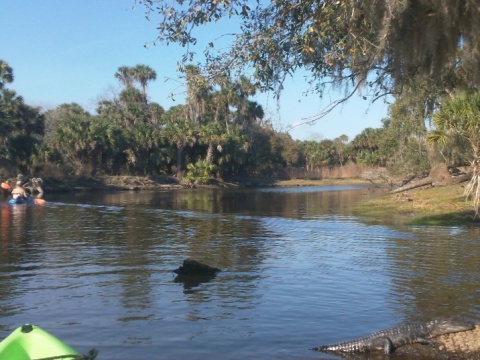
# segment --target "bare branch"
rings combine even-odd
[[[360,83],[357,83],[351,92],[341,99],[332,102],[325,107],[320,113],[315,115],[311,117],[303,118],[301,122],[291,126],[286,129],[287,133],[297,127],[305,125],[311,125],[317,121],[325,117],[338,106],[343,103],[347,101],[356,93],[360,86]]]

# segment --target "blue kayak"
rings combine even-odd
[[[35,204],[35,199],[29,196],[29,197],[26,198],[20,197],[16,199],[11,199],[9,200],[9,204]]]
[[[9,204],[14,204],[12,205],[19,204],[24,204],[31,205],[35,204],[40,205],[44,205],[46,201],[42,199],[36,198],[34,198],[30,196],[29,196],[26,198],[21,197],[16,199],[11,199],[9,200]]]

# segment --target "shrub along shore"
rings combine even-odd
[[[138,190],[158,190],[195,187],[200,188],[213,188],[217,187],[230,188],[261,187],[272,187],[276,186],[280,187],[295,186],[322,186],[331,185],[370,184],[367,180],[360,178],[328,179],[316,180],[300,179],[284,180],[267,177],[236,177],[222,180],[212,179],[204,184],[200,185],[190,186],[182,184],[175,176],[98,176],[94,177],[88,176],[83,177],[79,176],[74,177],[43,177],[44,182],[43,186],[45,193],[89,191],[115,191]],[[12,185],[16,182],[14,178],[7,181]]]

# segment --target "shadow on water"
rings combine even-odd
[[[474,217],[474,210],[468,211],[457,212],[449,214],[437,215],[433,215],[423,216],[410,222],[411,225],[422,225],[445,226],[464,226],[465,222],[471,222]],[[476,225],[480,226],[480,221],[477,221]]]
[[[195,288],[202,284],[206,284],[212,280],[217,276],[215,275],[194,275],[196,276],[188,275],[190,276],[184,275],[177,275],[174,280],[175,283],[180,283],[183,285],[185,294],[194,292],[194,288]]]

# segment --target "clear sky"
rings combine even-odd
[[[157,80],[149,85],[148,90],[151,101],[157,102],[166,109],[184,102],[183,90],[177,69],[177,62],[185,51],[181,47],[158,45],[145,48],[144,44],[156,38],[156,22],[146,20],[143,7],[135,5],[135,0],[0,0],[0,59],[5,61],[14,69],[15,81],[7,87],[22,95],[28,105],[41,106],[45,109],[53,108],[60,104],[76,102],[93,114],[98,100],[120,93],[121,85],[114,76],[119,66],[148,65],[157,72]],[[314,124],[295,127],[290,133],[294,139],[326,138],[332,139],[345,133],[351,140],[366,127],[381,127],[381,119],[387,115],[387,106],[380,100],[372,105],[355,95],[351,100]],[[333,100],[339,98],[340,94],[330,93],[322,100],[314,94],[303,96],[308,87],[300,74],[288,81],[279,103],[268,95],[259,95],[255,100],[261,104],[277,130],[283,130],[319,113]],[[169,95],[173,93],[178,94],[173,102]],[[218,34],[214,34],[208,41],[215,39]],[[205,36],[211,35],[206,31]]]

